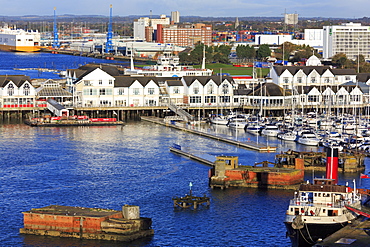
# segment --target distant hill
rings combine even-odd
[[[83,22],[96,23],[107,22],[109,17],[101,15],[76,15],[64,14],[62,15],[57,15],[58,22]],[[55,19],[52,15],[48,16],[26,15],[28,16],[0,16],[0,21],[9,23],[16,22],[31,22],[44,21],[51,22]],[[213,17],[191,16],[181,16],[181,22],[231,22],[235,21],[236,17]],[[254,17],[238,17],[239,21],[246,21],[269,22],[273,22],[282,21],[283,17],[268,17],[256,16]],[[355,21],[365,23],[370,23],[370,19],[368,17],[364,17],[359,19],[335,18],[314,17],[312,18],[299,17],[300,20],[318,20],[323,21],[330,20],[334,20]],[[128,22],[132,23],[136,19],[143,17],[150,17],[147,15],[131,15],[127,16],[113,16],[113,22]],[[153,15],[152,18],[159,18],[159,15]]]

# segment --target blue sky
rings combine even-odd
[[[296,0],[265,0],[261,1],[239,0],[137,0],[113,0],[109,1],[95,0],[31,0],[0,0],[0,16],[47,15],[52,15],[54,6],[57,8],[57,14],[92,15],[109,15],[109,5],[113,3],[113,15],[117,16],[140,15],[149,15],[151,9],[154,15],[164,14],[169,15],[171,11],[179,11],[180,15],[187,16],[191,15],[207,17],[249,17],[256,16],[277,17],[282,15],[286,9],[286,13],[297,13],[302,17],[360,18],[366,16],[370,16],[368,9],[370,5],[369,0],[312,0],[308,1]]]

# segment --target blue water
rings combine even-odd
[[[243,246],[290,246],[289,240],[285,236],[285,229],[283,223],[286,209],[294,191],[245,189],[211,190],[208,186],[208,167],[170,152],[169,147],[174,143],[180,144],[183,149],[211,160],[218,155],[238,155],[240,163],[247,165],[266,160],[273,161],[276,153],[258,153],[166,127],[145,122],[129,122],[125,127],[76,127],[54,128],[34,128],[21,124],[0,123],[0,209],[1,213],[0,230],[0,246]],[[90,240],[65,239],[48,237],[19,235],[19,230],[23,225],[21,212],[54,204],[73,206],[107,208],[120,210],[123,204],[140,205],[141,216],[152,218],[155,235],[150,238],[138,240],[128,244]],[[232,131],[225,127],[215,127],[205,126],[201,130],[244,141],[248,139],[277,146],[279,152],[291,149],[295,150],[316,151],[317,148],[306,147],[295,143],[282,142],[274,138],[267,138],[250,135],[242,131]],[[194,195],[208,195],[211,199],[210,208],[202,207],[196,210],[181,210],[173,208],[172,197],[185,195],[189,190],[190,181]],[[0,71],[6,63],[2,59],[6,56],[17,62],[19,66],[27,67],[30,62],[28,55],[36,56],[35,65],[40,64],[51,56],[50,60],[56,63],[61,59],[53,59],[55,54],[27,54],[26,59],[20,59],[19,54],[9,53],[0,53]],[[340,184],[359,178],[359,173],[340,174]],[[370,188],[370,179],[362,181],[361,187]],[[72,61],[85,58],[57,55]],[[366,173],[370,171],[368,159],[366,161]],[[312,173],[306,172],[306,179],[311,179]],[[324,173],[316,173],[317,177]]]
[[[6,52],[0,51],[0,74],[3,75],[27,75],[34,78],[56,79],[60,76],[51,72],[39,72],[35,70],[15,70],[18,68],[44,68],[61,70],[74,69],[78,68],[80,66],[90,63],[112,63],[116,64],[118,63],[128,67],[128,62],[112,60],[99,59],[88,57],[65,55],[60,54],[42,53],[22,53],[20,52],[16,53]]]

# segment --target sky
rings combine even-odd
[[[113,16],[121,16],[138,15],[149,16],[151,9],[153,15],[158,15],[163,14],[170,16],[171,11],[180,11],[180,16],[224,17],[282,17],[284,12],[289,13],[296,13],[303,17],[348,18],[360,18],[370,16],[368,9],[370,6],[369,0],[311,0],[307,1],[297,0],[265,0],[261,1],[241,0],[129,0],[112,0],[108,1],[96,0],[26,0],[0,0],[0,16],[13,16],[36,15],[44,16],[53,15],[54,6],[58,15],[68,14],[79,15],[101,15],[108,16],[110,3],[113,5]]]

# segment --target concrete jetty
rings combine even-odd
[[[180,130],[205,137],[230,144],[240,147],[248,149],[250,149],[261,152],[276,152],[276,147],[271,147],[264,144],[253,142],[252,141],[244,142],[234,140],[223,137],[218,136],[200,131],[178,126],[174,124],[170,124],[163,121],[163,119],[155,117],[146,117],[142,116],[141,118],[142,120],[162,125]]]

